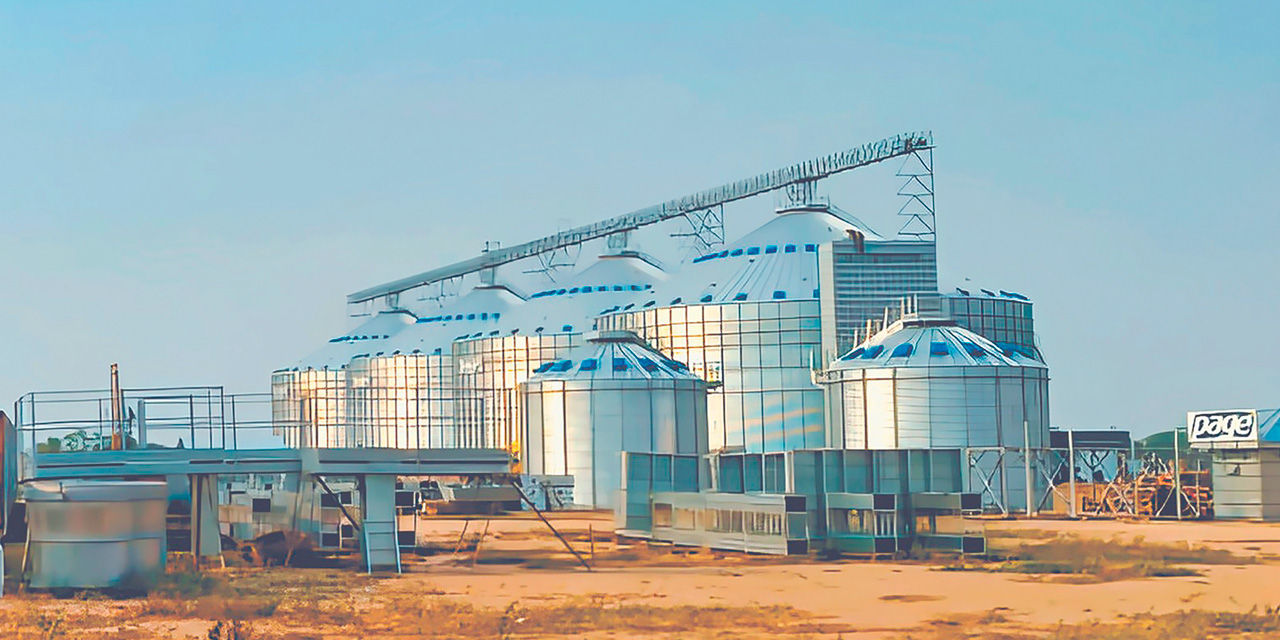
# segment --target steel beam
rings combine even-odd
[[[541,239],[504,249],[488,251],[477,257],[454,264],[352,293],[347,297],[350,305],[393,295],[411,289],[489,269],[512,262],[584,243],[591,240],[688,215],[738,200],[797,185],[810,190],[813,182],[835,174],[933,148],[932,132],[907,133],[728,184],[592,224],[564,231]]]

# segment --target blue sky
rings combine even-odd
[[[748,3],[491,3],[479,7],[440,3],[30,3],[0,6],[0,353],[0,403],[31,390],[104,386],[109,362],[120,361],[126,385],[220,384],[237,391],[266,391],[270,370],[291,364],[346,328],[345,293],[472,255],[489,239],[511,244],[902,131],[931,128],[935,135],[942,282],[972,281],[1025,293],[1035,299],[1039,336],[1052,369],[1052,423],[1083,428],[1116,425],[1144,433],[1178,423],[1187,409],[1280,405],[1277,273],[1280,74],[1280,5],[1273,3]],[[894,185],[853,177],[827,181],[832,200],[882,229],[894,230]],[[731,236],[768,220],[768,198],[732,210]]]

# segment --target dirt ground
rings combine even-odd
[[[992,565],[970,566],[953,558],[853,559],[779,558],[651,546],[642,542],[615,540],[605,514],[554,514],[552,523],[594,568],[587,572],[538,519],[521,515],[491,519],[439,518],[419,521],[419,539],[426,552],[404,558],[404,574],[367,577],[348,567],[319,569],[237,567],[212,570],[164,593],[124,600],[89,593],[60,599],[44,594],[11,594],[0,601],[0,638],[415,638],[419,637],[598,638],[893,638],[1280,637],[1280,594],[1280,525],[1263,523],[1068,521],[1055,520],[985,521],[993,550],[1067,538],[1101,542],[1097,548],[1125,544],[1171,550],[1224,549],[1235,557],[1208,564],[1191,564],[1183,576],[1070,580],[1063,576],[991,570]],[[1192,635],[1157,635],[1162,624]]]

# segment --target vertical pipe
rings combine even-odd
[[[1008,477],[1005,456],[1008,451],[1002,446],[997,449],[996,467],[1000,474],[1001,492],[1000,501],[999,505],[1002,511],[1003,516],[1009,517],[1010,513],[1008,495]]]
[[[238,449],[238,426],[236,418],[235,399],[237,398],[233,394],[230,399],[231,430],[232,440],[232,449],[234,450]],[[224,446],[225,444],[225,425],[224,427]]]
[[[226,422],[227,406],[227,400],[225,395],[219,389],[220,413],[219,418],[221,434],[221,447],[225,449],[227,442]],[[234,437],[235,426],[233,421],[232,428]],[[232,402],[235,402],[233,397]]]
[[[1069,469],[1070,479],[1070,515],[1074,518],[1078,517],[1076,482],[1075,457],[1074,440],[1074,429],[1069,429],[1068,434]]]
[[[1132,515],[1138,517],[1138,483],[1137,479],[1138,469],[1130,469],[1129,477],[1133,487],[1133,499],[1131,507],[1133,512]],[[1136,448],[1131,436],[1130,458],[1126,463],[1126,467],[1132,467],[1136,453]]]
[[[1175,506],[1176,516],[1178,520],[1182,520],[1181,497],[1181,480],[1179,434],[1179,428],[1175,426],[1173,434],[1174,454],[1174,467],[1173,471],[1174,475]]]
[[[1034,517],[1035,513],[1033,503],[1034,499],[1033,492],[1034,494],[1031,470],[1031,449],[1029,439],[1029,421],[1024,419],[1024,442],[1023,442],[1025,481],[1026,511],[1027,517]]]
[[[146,403],[145,399],[138,399],[136,418],[137,424],[137,441],[140,448],[146,449],[148,444],[148,438],[146,426]]]
[[[194,396],[190,394],[188,395],[189,407],[189,428],[191,441],[189,446],[194,449],[196,446],[196,431],[194,415]]]
[[[200,555],[201,551],[200,538],[202,515],[201,510],[202,502],[201,498],[202,492],[201,475],[190,475],[191,510],[192,516],[190,523],[190,549],[193,561],[193,569],[198,572],[200,568]]]
[[[1204,518],[1201,503],[1201,495],[1202,491],[1201,486],[1201,475],[1202,471],[1201,466],[1201,462],[1197,458],[1196,475],[1196,514],[1198,518]]]

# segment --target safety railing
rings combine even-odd
[[[48,454],[127,449],[219,449],[223,450],[284,449],[297,440],[299,425],[292,421],[273,419],[271,393],[226,394],[222,387],[125,388],[115,399],[109,390],[89,390],[34,392],[23,395],[14,405],[14,417],[19,441],[20,473],[24,478],[38,456]]]

